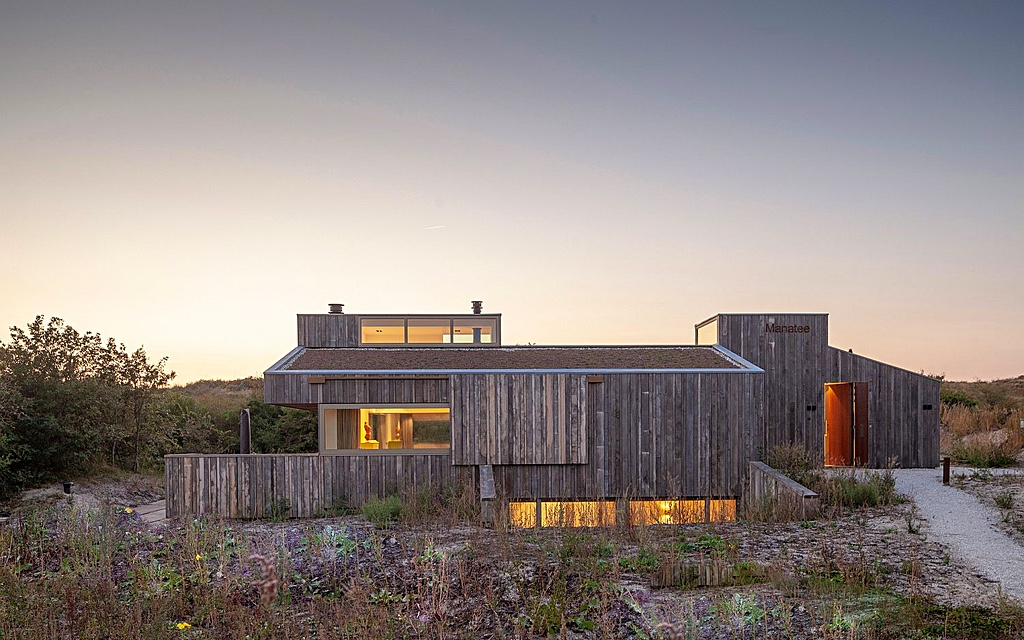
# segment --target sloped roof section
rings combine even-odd
[[[458,348],[306,348],[276,368],[280,372],[438,371],[633,371],[656,370],[663,371],[686,370],[761,370],[721,347],[697,346],[669,346],[543,347],[520,347]]]

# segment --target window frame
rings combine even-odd
[[[451,408],[449,404],[440,403],[363,403],[326,403],[318,405],[318,444],[319,454],[323,456],[356,456],[369,455],[373,456],[432,455],[450,455],[452,451],[452,443],[450,439],[448,448],[396,449],[325,449],[326,431],[324,425],[325,410],[356,409],[443,409],[447,411],[451,422]]]
[[[454,315],[416,314],[414,315],[375,315],[359,316],[357,335],[359,347],[414,348],[443,348],[460,347],[464,348],[493,347],[501,347],[501,329],[500,314],[464,314]],[[423,342],[409,343],[409,320],[444,321],[448,322],[448,342],[437,342],[431,343]],[[403,342],[367,342],[363,340],[365,328],[372,327],[374,322],[386,321],[392,323],[401,322]],[[475,323],[491,325],[491,342],[455,342],[456,323],[463,325]]]

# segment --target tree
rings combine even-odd
[[[0,423],[4,430],[0,432],[0,459],[7,460],[7,474],[19,484],[38,481],[55,475],[80,472],[110,456],[111,462],[117,464],[120,447],[131,443],[133,468],[139,469],[140,455],[146,443],[147,416],[156,392],[173,378],[173,372],[165,371],[166,357],[152,364],[142,348],[129,352],[123,345],[92,332],[80,333],[57,318],[38,316],[26,328],[12,327],[10,342],[0,344],[0,376],[4,391],[0,396]]]
[[[175,374],[164,370],[167,360],[167,356],[154,363],[150,363],[146,353],[142,347],[130,353],[126,350],[125,346],[110,339],[105,350],[104,378],[116,388],[121,398],[121,422],[124,432],[130,436],[132,444],[133,470],[137,472],[140,468],[140,455],[143,445],[143,436],[146,426],[153,423],[146,420],[146,413],[154,400],[157,390],[166,387]],[[151,431],[147,434],[150,440],[159,436]]]
[[[267,404],[257,398],[249,400],[246,406],[250,411],[253,451],[261,453],[301,453],[318,451],[317,417],[315,412],[280,407]]]

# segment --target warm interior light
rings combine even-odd
[[[427,449],[450,448],[450,413],[447,407],[367,407],[358,409],[358,448],[363,449],[375,450],[392,449]]]
[[[680,524],[736,521],[736,499],[686,499],[681,500],[635,500],[629,502],[630,523],[636,526],[660,524]],[[616,521],[616,506],[614,501],[540,501],[540,527],[593,527],[613,525]],[[511,526],[517,528],[533,528],[537,526],[537,502],[509,502],[509,521]]]
[[[710,521],[735,521],[735,500],[699,500],[640,500],[630,501],[629,508],[631,525],[676,524],[699,523],[705,522],[707,513]]]
[[[709,519],[713,522],[724,522],[736,520],[736,500],[709,500]]]
[[[615,501],[553,501],[541,503],[541,527],[555,526],[562,527],[594,527],[615,524]]]
[[[509,505],[509,523],[514,528],[535,528],[537,523],[536,502],[511,502]]]

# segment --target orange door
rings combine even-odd
[[[833,383],[825,385],[825,434],[824,443],[825,465],[848,466],[852,464],[852,437],[853,392],[851,383]]]

